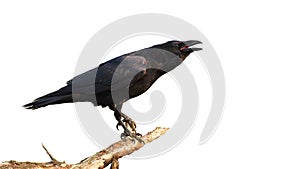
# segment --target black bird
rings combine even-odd
[[[201,48],[191,48],[189,47],[201,43],[200,41],[192,40],[187,41],[170,41],[126,54],[120,56],[101,64],[96,68],[81,74],[68,81],[66,86],[58,90],[36,99],[30,103],[23,106],[27,109],[36,109],[50,105],[75,102],[90,102],[97,106],[108,107],[114,111],[114,116],[118,122],[116,127],[121,126],[123,127],[125,136],[131,136],[137,138],[136,125],[133,120],[121,112],[121,110],[123,103],[130,99],[140,95],[149,89],[154,82],[160,77],[173,69],[182,63],[188,55],[194,51],[201,50]]]

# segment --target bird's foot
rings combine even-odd
[[[121,112],[121,117],[123,117],[123,120],[121,120],[125,123],[126,127],[130,127],[131,131],[134,133],[136,133],[136,123],[128,116],[122,113]]]
[[[122,126],[123,128],[125,127],[129,127],[133,133],[136,133],[136,123],[128,116],[122,113],[120,113],[122,118],[123,118],[121,121],[119,120],[116,126],[117,130],[119,130],[119,126]],[[126,126],[123,126],[124,125]]]
[[[120,126],[124,129],[124,133],[121,134],[121,139],[123,139],[127,137],[130,137],[134,139],[134,141],[137,140],[142,143],[144,143],[145,142],[141,139],[142,135],[136,132],[136,124],[131,118],[126,115],[122,113],[118,112],[118,114],[116,114],[121,116],[116,116],[116,118],[118,122],[116,126],[117,130],[119,130],[119,126]]]
[[[139,133],[136,133],[132,132],[126,128],[124,129],[124,133],[121,134],[121,139],[127,138],[128,137],[133,138],[133,141],[138,140],[140,143],[145,144],[145,142],[143,141],[141,137],[143,136]]]

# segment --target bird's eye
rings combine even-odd
[[[179,42],[177,46],[180,48],[184,47],[186,45],[182,42],[180,42],[180,44]]]
[[[178,47],[179,45],[179,43],[177,42],[175,42],[171,45],[176,46]]]

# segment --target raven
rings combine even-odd
[[[115,118],[118,122],[116,127],[122,126],[124,130],[123,136],[130,136],[136,138],[140,135],[136,131],[136,124],[132,119],[121,112],[121,110],[123,103],[130,99],[138,96],[147,91],[156,80],[182,63],[188,55],[194,51],[200,50],[203,48],[190,48],[190,46],[202,43],[196,40],[182,41],[173,40],[168,42],[122,55],[99,65],[98,67],[77,76],[67,82],[67,85],[58,90],[38,98],[32,102],[23,106],[27,109],[36,109],[50,105],[77,102],[91,102],[96,106],[109,107],[114,113]]]

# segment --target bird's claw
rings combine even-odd
[[[121,133],[121,136],[120,136],[122,140],[126,138],[128,136],[124,133]]]
[[[137,136],[142,137],[142,134],[138,133],[135,133]]]
[[[142,135],[136,132],[136,124],[131,118],[126,115],[120,112],[121,118],[117,118],[118,122],[116,126],[117,130],[119,130],[118,126],[122,126],[124,130],[124,133],[121,134],[121,139],[123,139],[127,137],[129,137],[133,138],[133,141],[137,140],[142,143],[144,143],[145,142],[141,139]]]
[[[134,131],[135,133],[136,129],[136,124],[133,120],[129,119],[124,119],[123,122],[131,128],[133,132]]]
[[[124,114],[122,114],[123,120],[122,121],[128,126],[129,126],[134,133],[136,132],[136,123],[129,117]]]
[[[122,125],[119,121],[116,126],[116,129],[119,130],[119,126],[123,126]]]
[[[126,130],[125,128],[124,133],[121,134],[121,139],[124,139],[128,137],[133,138],[134,143],[136,139],[137,140],[141,143],[144,144],[146,143],[142,140],[141,136],[142,137],[143,136],[139,133],[135,133],[131,132],[127,129]]]

